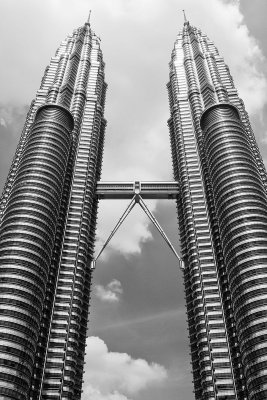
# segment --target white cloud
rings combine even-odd
[[[2,116],[0,119],[0,125],[5,127],[6,129],[7,125],[7,124],[4,118]]]
[[[88,384],[86,387],[86,389],[84,395],[88,396],[87,397],[85,400],[89,399],[92,400],[128,400],[130,399],[121,394],[117,392],[112,393],[108,393],[104,394],[99,390],[93,387],[92,385]]]
[[[114,279],[105,286],[98,284],[94,285],[94,290],[96,297],[105,302],[112,303],[120,301],[120,297],[123,293],[123,289],[120,281],[116,279]]]
[[[107,260],[109,256],[111,249],[125,254],[125,256],[133,254],[137,254],[141,252],[141,247],[142,243],[152,239],[152,236],[149,230],[149,221],[147,217],[137,204],[119,228],[117,232],[113,237],[101,255],[101,260]],[[96,255],[103,245],[129,203],[129,202],[114,200],[116,201],[102,201],[100,204],[99,213],[101,217],[98,224],[97,231],[97,248]],[[154,211],[156,206],[156,201],[151,201],[149,205],[151,210]]]
[[[167,379],[167,372],[165,368],[159,364],[153,363],[149,364],[145,359],[134,359],[129,355],[125,353],[109,352],[107,347],[103,340],[97,337],[90,337],[87,339],[86,358],[86,368],[84,377],[83,400],[91,399],[89,400],[128,400],[133,397],[141,391],[151,386],[159,385]]]

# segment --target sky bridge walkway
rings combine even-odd
[[[173,181],[164,181],[160,182],[148,181],[117,182],[109,182],[99,181],[97,184],[97,195],[100,200],[113,199],[131,199],[137,194],[141,196],[143,200],[156,199],[176,199],[179,192],[179,186],[177,182]]]

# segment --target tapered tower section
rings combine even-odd
[[[228,69],[213,43],[202,32],[185,21],[183,30],[179,33],[175,43],[170,64],[170,81],[168,85],[171,116],[169,121],[174,173],[175,179],[180,183],[181,195],[177,203],[182,250],[185,266],[184,275],[195,395],[196,399],[266,399],[267,331],[266,295],[267,287],[266,263],[267,251],[267,227],[266,172],[242,101],[238,96]]]
[[[36,99],[32,102],[0,203],[1,220],[0,233],[0,331],[0,397],[4,399],[32,400],[43,399],[80,399],[81,392],[90,290],[91,273],[90,264],[93,254],[97,207],[96,184],[100,177],[105,126],[104,111],[106,84],[104,80],[104,65],[99,39],[90,28],[90,24],[86,23],[63,41],[45,71]]]

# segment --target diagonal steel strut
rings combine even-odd
[[[176,251],[171,242],[164,231],[155,217],[144,202],[140,194],[136,193],[118,221],[108,238],[101,249],[97,255],[92,261],[91,268],[94,269],[96,265],[96,262],[110,241],[124,221],[130,213],[136,204],[138,203],[142,209],[157,229],[167,244],[170,248],[177,259],[178,259],[180,268],[184,270],[184,265],[183,261]]]
[[[183,261],[182,260],[176,251],[171,242],[164,231],[155,217],[144,202],[141,196],[139,194],[139,201],[138,201],[140,206],[149,218],[154,225],[158,230],[161,235],[176,257],[178,259],[180,268],[183,269],[184,269]]]
[[[134,207],[136,203],[135,199],[135,195],[125,210],[117,223],[106,241],[103,246],[100,250],[97,256],[92,261],[92,263],[91,268],[95,268],[96,262],[108,244],[119,228],[123,222],[127,217],[131,211]]]

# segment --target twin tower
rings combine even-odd
[[[106,120],[104,116],[105,95],[107,86],[104,79],[104,64],[98,38],[87,22],[63,41],[45,71],[40,88],[31,105],[1,198],[0,255],[0,398],[7,400],[80,400],[81,393],[94,244],[99,185]],[[186,21],[175,42],[170,64],[170,79],[168,85],[170,109],[169,124],[176,194],[191,351],[195,400],[267,400],[267,175],[242,101],[238,95],[228,68],[213,43],[199,30]],[[161,196],[160,186],[154,183],[153,197]],[[107,185],[102,194],[112,188]],[[116,189],[124,191],[118,184]]]

